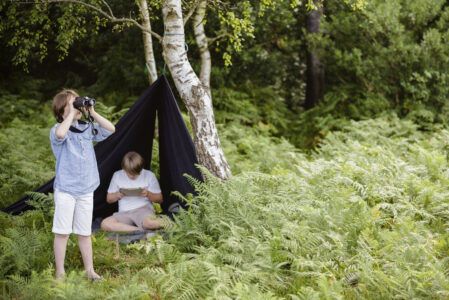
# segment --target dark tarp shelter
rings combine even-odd
[[[173,191],[177,191],[184,195],[188,193],[194,193],[194,189],[182,174],[187,174],[202,181],[201,172],[193,165],[197,163],[193,142],[176,102],[173,93],[165,76],[161,76],[157,81],[152,84],[122,118],[117,122],[115,133],[95,146],[95,150],[100,178],[100,185],[94,193],[94,206],[93,217],[107,217],[117,210],[117,203],[111,204],[106,203],[106,196],[110,181],[114,172],[121,169],[121,160],[128,151],[136,151],[144,157],[146,170],[150,167],[156,116],[158,121],[160,172],[160,184],[163,196],[162,208],[166,213],[169,206],[180,199],[170,194]],[[26,196],[13,204],[1,210],[5,212],[16,214],[32,208],[25,201],[29,198]],[[52,193],[54,178],[34,191],[36,192],[45,193]],[[185,206],[185,202],[180,205]]]

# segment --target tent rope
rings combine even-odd
[[[157,74],[154,74],[151,70],[147,62],[145,64],[148,71],[153,80],[155,80],[157,78]]]
[[[164,64],[162,72],[162,75],[165,75],[166,63],[164,59]],[[186,53],[188,52],[189,48],[187,43],[183,43],[185,44]]]
[[[184,33],[164,33],[164,35],[184,35]]]
[[[184,35],[184,33],[164,33],[164,35]],[[163,65],[162,75],[165,75],[166,66],[166,62],[164,60],[164,67]],[[185,44],[186,53],[188,52],[189,48],[187,43],[183,43]]]

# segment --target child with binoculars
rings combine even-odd
[[[86,96],[82,98],[74,91],[65,89],[56,95],[53,100],[52,109],[58,123],[53,126],[50,132],[51,146],[56,159],[54,189],[54,196],[55,208],[52,232],[55,233],[54,246],[56,273],[56,278],[61,279],[65,273],[64,264],[67,243],[70,233],[78,234],[78,241],[87,277],[93,280],[99,280],[103,279],[94,271],[92,253],[91,229],[93,206],[93,193],[100,183],[97,163],[93,145],[94,141],[100,142],[115,132],[115,126],[109,121],[94,111],[95,100],[87,98],[94,101],[86,101]],[[82,116],[82,111],[87,112],[92,119],[87,123],[79,121]],[[86,130],[92,126],[91,130]]]

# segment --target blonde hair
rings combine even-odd
[[[128,174],[133,175],[139,175],[141,172],[143,168],[144,162],[144,160],[141,155],[136,152],[132,151],[127,153],[126,153],[122,160],[122,161],[121,165],[123,170],[125,170]]]
[[[59,123],[63,122],[64,118],[63,119],[64,111],[65,107],[71,96],[78,97],[79,95],[73,90],[68,89],[64,89],[53,97],[52,110],[54,115],[56,119]]]

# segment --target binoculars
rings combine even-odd
[[[84,107],[86,108],[90,106],[94,106],[96,102],[96,100],[95,99],[85,96],[83,97],[76,97],[74,102],[73,103],[73,104],[76,109],[80,109]]]

